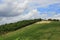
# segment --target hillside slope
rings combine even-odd
[[[4,35],[0,36],[0,40],[60,40],[60,22],[50,22],[48,23],[35,23],[31,25],[25,27],[21,29],[17,30],[13,32],[10,32]],[[48,22],[47,20],[46,22]]]

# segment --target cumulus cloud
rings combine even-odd
[[[0,19],[0,24],[11,23],[16,22],[22,20],[24,20],[35,19],[47,17],[47,14],[40,14],[39,10],[38,12],[37,9],[34,9],[30,11],[29,10],[28,14],[16,16],[14,17],[7,17],[1,18],[0,16],[1,21]]]
[[[0,12],[1,16],[15,16],[21,14],[23,12],[27,5],[25,5],[29,2],[26,0],[23,2],[22,0],[21,2],[18,0],[5,0],[3,4],[0,4],[0,9],[1,11]],[[6,7],[5,8],[5,6],[6,6]]]
[[[55,19],[59,19],[60,21],[60,13],[58,14],[57,14],[50,18]]]
[[[39,7],[43,7],[47,6],[51,4],[58,3],[60,2],[60,0],[43,0],[45,1],[41,0],[3,0],[3,2],[4,3],[0,4],[0,9],[1,11],[0,12],[1,16],[15,16],[23,13],[24,11],[25,9],[26,11],[26,8],[30,9],[28,10]]]
[[[60,3],[60,0],[2,0],[2,3],[0,2],[0,24],[11,23],[11,22],[15,22],[20,20],[25,20],[25,19],[34,19],[34,18],[49,18],[50,16],[52,17],[52,16],[55,15],[55,10],[57,14],[57,10],[59,12],[58,10],[60,10],[60,6],[57,7],[57,5],[59,4],[60,5],[59,3]],[[55,5],[56,4],[56,6],[53,6],[52,4],[54,4]],[[51,14],[50,13],[52,13],[53,15],[51,16]],[[43,9],[43,10],[40,10],[40,9]],[[52,12],[54,12],[53,14]],[[47,12],[45,13],[45,12]],[[58,4],[57,3],[58,3]],[[51,5],[52,5],[52,6]],[[38,9],[37,9],[38,8]],[[40,9],[39,8],[40,8]],[[38,9],[39,9],[39,10]],[[53,10],[54,9],[54,10]]]

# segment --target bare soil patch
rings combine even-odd
[[[50,23],[52,21],[41,21],[39,22],[35,23],[37,24],[41,24]]]

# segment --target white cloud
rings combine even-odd
[[[58,14],[57,14],[50,18],[55,19],[59,19],[60,21],[60,13]]]
[[[40,12],[36,9],[39,7],[45,7],[51,4],[58,3],[60,3],[60,0],[2,0],[5,2],[2,4],[0,4],[0,12],[4,12],[4,13],[0,13],[2,16],[0,19],[1,19],[0,24],[10,23],[11,22],[15,22],[21,20],[28,19],[41,18],[48,18],[47,14],[48,15],[49,14],[45,13],[40,14]],[[55,18],[58,17],[57,15]],[[27,11],[29,12],[26,12]],[[6,12],[7,13],[5,13],[5,12]],[[3,18],[3,16],[4,16],[4,17]],[[6,16],[7,16],[7,17],[6,18]]]
[[[26,8],[28,2],[28,0],[21,1],[21,0],[19,1],[19,0],[5,0],[3,4],[0,4],[0,10],[2,10],[0,12],[2,11],[2,13],[0,13],[1,14],[3,13],[3,15],[5,14],[5,16],[14,16],[14,15],[20,15],[24,10]],[[10,12],[8,13],[8,12]],[[21,2],[20,2],[21,1]],[[6,7],[5,7],[6,6]],[[4,10],[4,11],[3,10]],[[8,10],[9,10],[9,11]],[[3,12],[4,12],[4,13]],[[6,13],[5,13],[6,12]]]
[[[2,11],[8,6],[6,4],[0,4],[0,11]]]
[[[47,17],[47,14],[40,14],[39,10],[38,12],[37,9],[34,9],[30,11],[26,14],[25,15],[21,15],[13,17],[5,17],[1,19],[3,20],[0,20],[0,24],[11,23],[16,22],[21,20],[25,20],[34,19]]]
[[[60,1],[60,0],[2,0],[5,2],[1,5],[0,3],[0,11],[1,9],[3,13],[3,8],[5,10],[3,16],[5,14],[5,16],[13,16],[16,15],[14,16],[19,15],[24,12],[25,9],[26,11],[26,8],[30,10],[31,10],[38,7],[44,7],[54,3],[59,3]],[[6,9],[9,10],[9,14],[6,10]],[[35,4],[36,6],[34,6]],[[32,6],[32,4],[33,4],[33,5]],[[4,5],[5,5],[5,6],[4,7]],[[39,6],[37,6],[37,5],[38,5]],[[5,12],[6,12],[7,13],[5,13]],[[0,12],[0,14],[1,14],[1,13]]]

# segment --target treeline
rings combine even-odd
[[[48,21],[60,21],[59,19],[48,19]]]
[[[35,19],[31,20],[25,20],[14,23],[7,24],[3,25],[0,26],[0,34],[3,34],[8,32],[17,30],[18,29],[22,28],[26,26],[34,23],[42,20],[43,19]]]

